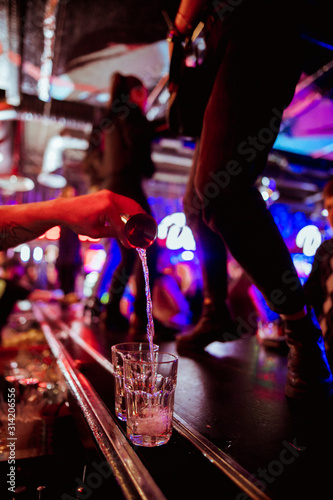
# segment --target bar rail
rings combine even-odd
[[[56,337],[55,331],[66,337],[69,337],[106,370],[113,375],[112,365],[109,361],[82,338],[76,324],[69,325],[60,319],[46,304],[34,307],[36,318],[40,323],[52,351],[55,356],[73,394],[76,398],[82,411],[101,450],[112,468],[127,500],[133,498],[161,500],[165,498],[149,473],[142,463],[110,414],[108,410],[87,379],[75,369],[73,359]],[[217,467],[227,476],[249,497],[254,500],[271,500],[270,496],[263,492],[253,481],[253,476],[228,455],[203,436],[178,415],[174,413],[173,425],[175,430],[186,439],[202,453],[204,457]]]
[[[126,499],[131,500],[141,499],[146,500],[167,500],[128,442],[98,395],[89,382],[75,367],[74,361],[59,340],[55,336],[44,315],[39,307],[35,305],[34,313],[40,324],[49,346],[68,385],[80,408],[85,419],[88,424],[96,442],[111,468]]]

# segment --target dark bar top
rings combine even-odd
[[[333,408],[331,404],[296,403],[288,400],[284,394],[287,358],[286,353],[270,350],[260,345],[254,336],[233,342],[211,344],[204,352],[190,357],[179,356],[179,365],[175,404],[175,420],[173,436],[167,445],[148,449],[129,445],[146,468],[165,498],[172,500],[209,497],[242,500],[246,498],[296,499],[332,498],[333,490],[331,475],[333,460],[331,451],[333,438],[332,425]],[[113,400],[113,377],[111,373],[110,354],[111,344],[132,340],[122,334],[106,332],[97,324],[92,327],[84,323],[80,310],[69,313],[59,321],[60,313],[49,306],[44,306],[42,312],[47,325],[68,352],[103,402],[119,430],[125,435],[125,425],[114,417]],[[175,341],[157,334],[155,340],[160,346],[160,350],[177,354]]]

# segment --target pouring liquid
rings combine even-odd
[[[137,251],[140,257],[142,264],[145,282],[146,305],[147,317],[147,334],[149,345],[151,355],[153,355],[153,342],[155,331],[154,326],[152,306],[152,301],[150,288],[149,281],[149,272],[147,260],[146,250],[142,248],[137,248]]]

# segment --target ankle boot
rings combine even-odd
[[[285,391],[287,397],[295,399],[322,398],[326,398],[333,395],[333,387],[331,371],[326,356],[323,337],[320,329],[314,323],[309,313],[308,315],[303,318],[292,321],[286,321],[284,326],[286,338],[286,342],[289,348],[288,359],[288,370]]]
[[[226,304],[216,306],[212,302],[204,304],[201,316],[198,322],[191,330],[186,333],[176,336],[176,343],[178,354],[185,354],[189,351],[201,351],[209,344],[215,341],[225,342],[229,341],[238,340],[240,336],[236,329],[236,325],[232,319]]]

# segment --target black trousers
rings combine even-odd
[[[220,301],[226,299],[226,246],[262,292],[269,306],[277,313],[292,314],[302,309],[305,304],[304,295],[288,250],[270,212],[254,184],[266,166],[268,155],[278,134],[284,108],[291,102],[300,74],[300,39],[296,22],[298,11],[294,3],[250,1],[243,0],[238,6],[219,13],[208,24],[208,32],[206,37],[208,66],[207,77],[211,79],[211,92],[205,112],[202,131],[184,200],[184,208],[188,222],[202,250],[203,260],[204,295],[213,297]]]

